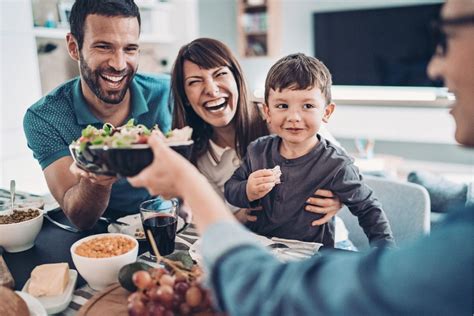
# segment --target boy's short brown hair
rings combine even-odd
[[[302,90],[315,87],[319,88],[326,100],[326,104],[331,103],[331,92],[332,78],[330,73],[326,66],[321,61],[314,57],[308,56],[302,53],[298,53],[294,54],[291,54],[278,60],[271,68],[266,78],[265,87],[265,103],[268,104],[268,98],[270,89],[276,90],[280,90],[288,88],[298,90]]]

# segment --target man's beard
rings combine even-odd
[[[137,69],[130,69],[128,66],[124,71],[118,72],[112,68],[105,69],[103,68],[98,68],[94,71],[89,67],[82,54],[80,52],[80,66],[82,77],[88,86],[95,95],[101,100],[106,103],[111,104],[119,104],[124,98],[126,94],[129,87],[130,83],[133,78],[135,74]],[[124,87],[121,90],[108,92],[108,91],[103,90],[99,82],[101,73],[105,73],[110,75],[121,76],[127,76],[121,80],[126,80]]]

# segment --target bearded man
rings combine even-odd
[[[137,73],[139,57],[140,12],[133,0],[77,0],[72,8],[70,16],[70,32],[66,37],[69,56],[79,64],[80,76],[61,85],[30,107],[24,117],[24,129],[29,147],[40,164],[50,191],[70,221],[80,229],[89,229],[95,224],[106,209],[128,213],[136,213],[140,202],[150,197],[146,190],[132,188],[126,179],[97,175],[83,171],[74,164],[68,149],[69,144],[81,136],[81,130],[90,124],[100,129],[106,121],[118,127],[132,118],[139,124],[143,124],[150,127],[157,123],[163,132],[169,131],[171,124],[171,115],[169,103],[170,82],[169,77],[161,75],[151,76]]]

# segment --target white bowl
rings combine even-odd
[[[138,252],[138,242],[133,238],[124,234],[114,233],[106,233],[104,234],[99,234],[86,237],[77,241],[71,246],[70,250],[73,261],[76,268],[80,274],[87,282],[92,289],[97,290],[101,290],[118,281],[118,277],[119,271],[123,266],[136,261]],[[105,258],[91,258],[78,255],[75,251],[80,244],[89,240],[106,236],[108,237],[119,236],[129,239],[134,243],[134,247],[129,251],[121,255]]]
[[[17,208],[17,210],[23,210],[34,209],[39,211],[39,216],[32,219],[17,223],[7,224],[0,224],[0,246],[3,246],[6,251],[11,252],[19,252],[27,250],[34,246],[34,242],[37,236],[41,229],[43,221],[43,212],[41,209],[33,208]]]

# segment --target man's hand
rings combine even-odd
[[[262,169],[251,173],[247,181],[246,190],[247,197],[250,202],[257,200],[263,197],[272,190],[275,185],[276,185],[276,181],[274,173],[269,169]]]
[[[102,186],[107,187],[111,186],[113,183],[117,181],[117,177],[111,176],[98,175],[80,168],[77,164],[73,162],[70,166],[69,169],[70,171],[78,180],[82,178],[94,184]]]
[[[254,222],[257,220],[257,216],[253,215],[251,215],[251,212],[256,211],[262,211],[263,208],[260,205],[259,207],[253,208],[247,208],[241,209],[234,213],[235,217],[243,224],[245,224],[247,222]]]
[[[318,226],[326,223],[343,207],[338,197],[334,195],[331,191],[322,189],[318,189],[314,194],[315,195],[307,200],[308,205],[306,205],[305,210],[311,212],[325,215],[321,218],[312,222],[312,226]]]

